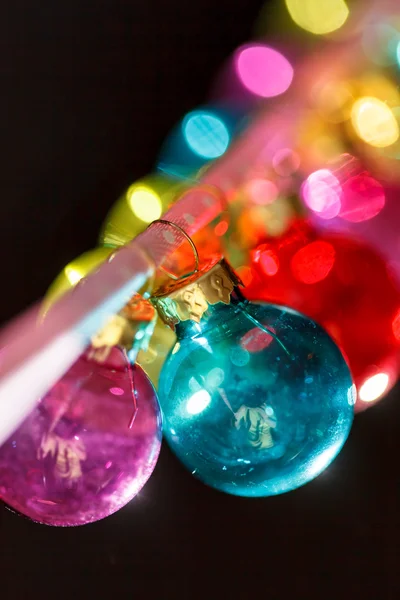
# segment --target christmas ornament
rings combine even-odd
[[[140,491],[155,467],[161,444],[161,421],[158,403],[153,386],[140,366],[131,366],[125,347],[131,348],[136,334],[139,339],[146,333],[135,319],[148,326],[154,317],[154,308],[135,297],[119,315],[114,316],[93,339],[91,347],[41,400],[24,422],[0,448],[0,498],[10,507],[35,521],[54,526],[75,526],[99,520],[122,508]]]
[[[208,485],[232,494],[244,496],[267,496],[289,491],[311,480],[328,466],[340,450],[349,432],[353,416],[354,388],[348,368],[338,348],[324,330],[308,318],[292,310],[272,305],[249,303],[238,288],[240,282],[226,262],[214,260],[207,270],[168,285],[151,299],[164,321],[175,329],[178,339],[162,370],[159,385],[159,397],[163,415],[164,434],[172,449],[190,471]]]
[[[379,254],[363,242],[344,235],[316,231],[306,220],[297,219],[284,236],[277,238],[268,237],[252,253],[252,277],[245,291],[246,297],[252,300],[261,300],[286,305],[305,314],[320,324],[331,334],[347,359],[358,391],[356,410],[362,410],[383,396],[396,383],[400,367],[400,343],[395,334],[395,319],[400,307],[400,291]]]
[[[103,227],[103,232],[100,239],[101,243],[112,245],[117,248],[135,238],[145,227],[145,223],[138,223],[132,215],[128,197],[146,185],[153,195],[157,192],[164,209],[167,203],[172,204],[184,194],[188,183],[182,183],[162,175],[148,177],[133,185],[125,196],[119,200],[109,214]],[[161,369],[166,357],[176,340],[175,333],[158,318],[147,348],[139,351],[136,362],[143,367],[150,378],[153,384],[157,386]],[[221,252],[221,238],[225,232],[226,216],[221,216],[208,226],[202,228],[193,236],[193,240],[200,254],[206,257]],[[185,271],[186,263],[192,261],[192,254],[189,247],[183,246],[179,254],[174,257],[179,259],[174,265],[174,269]],[[206,192],[220,198],[222,192],[209,186],[199,186],[197,188],[198,193]],[[147,199],[142,196],[143,210],[146,205]],[[112,252],[109,247],[98,249],[103,251]],[[70,264],[64,270],[70,272]],[[75,260],[72,265],[76,271]]]
[[[189,188],[189,183],[185,180],[178,180],[163,174],[155,174],[142,179],[132,185],[113,207],[105,220],[99,242],[107,246],[99,251],[108,253],[127,243],[143,231],[150,222],[157,220],[161,213],[181,197]],[[157,385],[161,369],[165,359],[176,339],[175,334],[158,319],[147,349],[140,349],[137,358],[137,363],[142,366],[150,377],[153,384]],[[203,256],[209,256],[221,251],[221,237],[225,231],[220,227],[224,225],[224,218],[217,218],[215,222],[206,227],[201,228],[193,237],[194,242]],[[220,197],[222,192],[209,186],[197,186],[198,192],[202,193],[203,188],[210,194]],[[188,256],[187,248],[183,247],[179,255],[181,262]],[[64,271],[76,270],[75,261],[66,267]],[[185,269],[184,264],[179,264],[178,268]],[[191,253],[188,260],[192,260]],[[88,269],[85,274],[90,274]]]
[[[111,256],[114,251],[114,248],[98,247],[84,253],[66,265],[53,282],[46,293],[42,303],[42,312],[45,314],[55,301],[60,298],[65,293],[74,287],[75,285],[98,267]]]
[[[323,323],[344,351],[358,383],[358,408],[379,399],[397,378],[400,311],[393,273],[399,274],[398,206],[400,142],[400,97],[396,80],[400,57],[399,27],[390,2],[370,1],[358,26],[345,1],[287,0],[283,5],[294,24],[311,34],[329,36],[329,50],[317,52],[299,68],[275,48],[256,42],[239,48],[230,64],[232,81],[226,82],[225,99],[238,101],[238,105],[204,107],[188,113],[165,143],[157,167],[158,172],[132,185],[109,213],[100,238],[103,247],[68,265],[50,291],[41,316],[45,318],[57,298],[110,256],[114,249],[129,242],[195,182],[218,185],[231,205],[240,196],[244,201],[210,228],[199,229],[217,215],[219,202],[209,197],[180,202],[168,216],[198,232],[203,253],[218,251],[221,238],[232,239],[232,252],[240,265],[254,244],[253,265],[240,268],[251,285],[247,296],[266,297],[301,308]],[[333,341],[318,324],[290,308],[249,302],[240,292],[238,279],[225,261],[212,261],[208,269],[195,271],[160,291],[153,300],[165,322],[175,328],[179,338],[168,358],[160,383],[167,438],[178,456],[195,475],[214,487],[237,495],[260,496],[285,492],[311,480],[332,461],[344,442],[351,424],[354,387],[343,358]],[[160,443],[160,420],[153,389],[140,368],[131,366],[141,343],[154,329],[153,313],[142,304],[144,329],[132,326],[136,315],[135,299],[94,336],[91,346],[0,449],[0,495],[11,507],[41,522],[72,526],[105,517],[128,501],[142,486],[154,466]],[[1,436],[12,430],[16,418],[29,410],[37,381],[42,390],[48,383],[44,374],[50,349],[64,332],[70,345],[52,359],[58,373],[81,349],[74,335],[82,332],[67,301],[42,337],[31,315],[11,329],[18,342],[3,357]],[[82,296],[80,317],[97,324],[103,312],[94,299],[120,307],[121,291],[137,289],[156,267],[164,266],[177,241],[168,231],[159,231],[129,248],[129,260],[107,269],[86,285],[91,293]],[[278,243],[264,237],[282,234],[293,216],[291,199],[300,189],[306,206],[320,229],[342,229],[367,240],[386,253],[389,270],[378,256],[357,241],[301,228],[299,239],[296,225]],[[212,162],[226,155],[235,134],[249,124],[252,116],[243,113],[255,104],[260,109],[253,125],[238,141],[228,158]],[[165,355],[167,343],[162,335],[163,350],[152,354],[157,358]],[[284,102],[272,104],[270,99],[285,93]],[[11,415],[9,396],[19,409]],[[176,260],[177,274],[186,269]],[[32,359],[39,367],[32,377]],[[12,338],[9,328],[1,341]],[[349,155],[351,165],[339,164]],[[142,259],[153,255],[151,266]]]
[[[117,249],[110,247],[100,247],[89,251],[81,255],[66,266],[56,278],[49,288],[42,303],[42,308],[43,314],[46,314],[56,300],[60,298],[64,293],[73,288],[112,255]],[[139,366],[142,366],[151,379],[153,385],[157,385],[159,374],[165,359],[176,338],[173,332],[158,319],[154,326],[150,339],[144,348],[139,348],[136,360]],[[206,239],[203,235],[201,239]]]

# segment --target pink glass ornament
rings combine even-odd
[[[161,445],[161,419],[159,406],[153,386],[142,369],[137,366],[131,367],[123,351],[115,346],[104,364],[90,359],[88,354],[83,355],[44,397],[23,423],[0,448],[0,498],[11,508],[35,521],[54,526],[77,526],[102,519],[122,508],[140,491],[155,467]]]

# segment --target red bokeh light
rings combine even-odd
[[[222,236],[227,232],[229,225],[227,221],[225,220],[223,220],[215,226],[214,231],[214,232],[217,237],[221,237]]]
[[[257,258],[261,268],[264,273],[269,276],[275,276],[279,269],[279,262],[278,258],[276,254],[273,250],[269,249],[265,246],[261,246],[257,251],[259,256]]]
[[[335,249],[329,242],[321,241],[314,241],[298,250],[291,260],[291,267],[294,277],[301,282],[308,284],[314,284],[326,278],[332,269],[335,261]]]

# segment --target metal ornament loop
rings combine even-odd
[[[183,275],[178,276],[161,266],[158,268],[174,281],[178,281],[183,280],[199,272],[199,254],[196,246],[192,239],[182,227],[171,221],[166,220],[162,219],[157,219],[150,223],[147,229],[157,223],[169,226],[175,229],[180,232],[183,237],[187,240],[190,245],[193,252],[195,263],[195,269]]]

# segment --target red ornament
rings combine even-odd
[[[337,342],[348,361],[358,392],[355,410],[360,411],[379,400],[396,383],[400,370],[400,291],[385,262],[372,248],[357,240],[343,235],[316,231],[306,221],[298,219],[283,237],[268,239],[251,252],[251,279],[244,293],[251,300],[264,300],[293,308],[307,315],[323,326]]]

